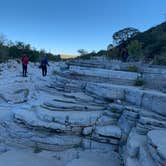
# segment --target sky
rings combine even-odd
[[[127,27],[133,27],[139,29],[140,31],[144,31],[165,21],[166,21],[166,0],[0,0],[0,33],[4,34],[9,39],[13,41],[22,41],[26,43],[29,43],[34,47],[38,49],[44,49],[47,51],[57,54],[72,54],[76,55],[78,49],[84,49],[90,52],[93,51],[98,51],[102,49],[106,49],[109,44],[112,43],[112,36],[114,32]]]

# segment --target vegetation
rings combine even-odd
[[[113,113],[118,112],[117,108],[113,107],[112,106],[111,110]]]
[[[142,78],[138,77],[137,78],[134,82],[134,85],[137,86],[143,86],[144,84],[144,82]]]
[[[139,30],[132,27],[127,27],[129,28],[125,28],[121,30],[119,30],[119,31],[114,33],[113,36],[113,42],[115,45],[119,45],[123,43],[129,39],[135,36],[139,33]]]
[[[127,70],[131,72],[138,72],[139,70],[137,66],[131,65],[127,67],[129,68]]]
[[[127,61],[140,61],[140,60],[148,63],[151,62],[152,64],[159,65],[166,65],[166,22],[163,23],[146,31],[141,33],[138,29],[132,28],[126,28],[114,33],[113,36],[113,41],[114,45],[110,44],[108,45],[107,50],[102,50],[96,53],[92,52],[93,53],[87,53],[80,57],[79,58],[86,59],[93,58],[91,57],[107,55],[109,58],[114,59],[119,59],[124,60],[123,55],[124,57],[124,50],[126,51],[128,55],[127,57]]]
[[[43,151],[42,150],[38,145],[36,142],[35,144],[33,152],[35,153],[39,153]]]
[[[133,40],[127,45],[127,49],[129,57],[128,57],[130,60],[137,61],[141,59],[143,55],[142,51],[142,47],[141,43],[137,40]]]
[[[5,39],[4,35],[0,35],[0,62],[3,62],[8,60],[9,59],[20,59],[24,53],[25,54],[28,56],[28,57],[30,61],[35,62],[40,61],[40,60],[43,56],[47,56],[49,60],[55,61],[60,60],[60,56],[58,54],[58,56],[51,53],[46,52],[45,50],[41,50],[39,51],[34,48],[32,48],[30,44],[26,44],[22,42],[15,42],[9,41],[6,39]]]

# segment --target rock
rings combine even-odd
[[[87,83],[86,90],[88,92],[98,96],[105,99],[110,100],[122,99],[123,101],[124,97],[124,91],[123,87],[114,85],[104,84]]]
[[[86,135],[90,135],[92,133],[93,127],[85,127],[83,130],[82,134],[88,136]]]
[[[140,165],[137,160],[138,159],[128,157],[126,160],[125,165],[126,166],[140,166]]]
[[[122,134],[120,128],[119,127],[110,125],[111,126],[100,126],[96,127],[95,132],[100,135],[103,136],[108,137],[112,137],[119,138],[120,139]]]
[[[85,149],[91,149],[102,150],[117,151],[118,147],[117,145],[105,143],[98,142],[94,140],[86,139],[84,138],[82,141],[82,147]]]
[[[165,140],[166,134],[166,130],[153,130],[149,132],[148,131],[147,137],[148,143],[148,147],[151,154],[157,165],[161,165],[160,164],[164,166],[166,162],[166,138]]]
[[[85,166],[83,165],[92,166],[102,166],[100,165],[109,166],[119,166],[121,165],[121,161],[120,160],[115,152],[94,150],[85,150],[84,154],[83,152],[80,152],[79,154],[79,158],[77,159],[75,159],[68,163],[67,166]]]
[[[130,157],[134,158],[134,157],[136,158],[137,157],[139,153],[140,147],[144,145],[146,141],[146,137],[142,135],[137,134],[134,129],[130,132],[130,134],[127,141],[127,152],[129,156]]]
[[[36,127],[44,127],[52,129],[56,129],[57,127],[61,127],[58,129],[65,129],[66,127],[75,126],[85,126],[85,127],[94,125],[99,117],[101,116],[101,111],[94,111],[92,115],[92,112],[84,111],[86,112],[80,111],[82,112],[74,111],[65,112],[57,111],[56,112],[48,111],[42,108],[35,112],[29,110],[21,109],[13,109],[12,111],[14,114],[14,118],[18,120],[28,124],[28,125]]]
[[[140,146],[139,151],[138,158],[138,162],[139,160],[140,165],[147,166],[156,166],[155,162],[154,161],[149,153],[149,151],[147,149],[146,145],[142,146]]]

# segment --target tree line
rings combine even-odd
[[[18,41],[14,42],[10,40],[7,40],[5,36],[1,34],[0,37],[0,62],[4,62],[8,60],[9,59],[20,59],[24,53],[25,54],[28,56],[28,57],[30,61],[34,62],[38,62],[43,56],[47,56],[49,60],[53,61],[57,61],[61,59],[60,56],[61,55],[55,55],[44,50],[45,49],[39,50],[38,50],[34,48],[29,44],[27,44],[23,42]]]

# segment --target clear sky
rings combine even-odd
[[[77,54],[77,49],[83,48],[89,51],[104,49],[112,42],[112,34],[121,29],[130,26],[138,28],[141,32],[166,20],[166,0],[0,0],[0,32],[7,36],[7,38],[16,41],[22,41],[30,44],[38,49],[43,48],[54,53]]]

